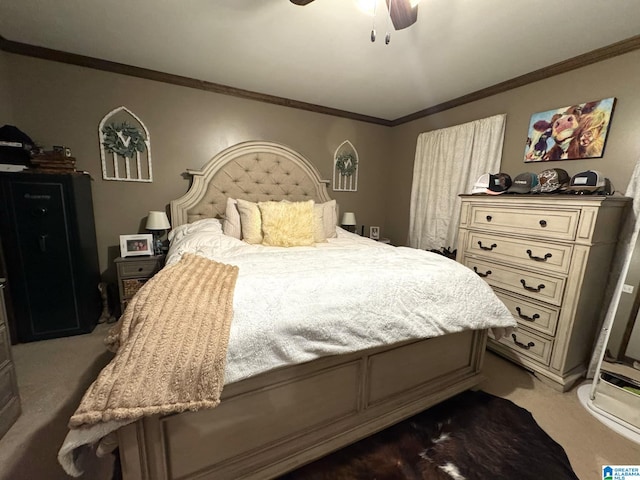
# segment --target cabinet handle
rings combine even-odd
[[[488,215],[487,214],[486,219],[489,223],[490,222],[492,221],[492,216]]]
[[[474,266],[473,269],[475,273],[481,277],[486,277],[490,275],[492,273],[491,270],[486,271],[486,273],[482,273],[477,270],[477,267]]]
[[[48,234],[41,234],[39,237],[38,241],[41,252],[45,253],[46,251],[46,240],[48,236]]]
[[[530,259],[541,262],[546,262],[548,258],[551,258],[553,254],[549,253],[545,254],[544,257],[540,257],[536,256],[533,255],[531,250],[527,250],[526,252],[528,255]]]
[[[143,271],[143,267],[139,267],[138,270],[138,272],[142,272]]]
[[[483,246],[481,241],[479,241],[477,242],[480,248],[480,249],[488,251],[490,251],[497,247],[497,244],[493,244],[489,247]]]
[[[537,288],[528,286],[526,285],[526,281],[523,279],[520,280],[520,281],[524,288],[529,291],[534,292],[539,292],[546,287],[545,286],[544,284],[537,285],[539,286]]]
[[[542,228],[544,228],[548,225],[547,224],[546,220],[540,220],[539,223]]]
[[[512,338],[515,344],[521,348],[527,350],[531,349],[530,348],[535,346],[535,343],[533,342],[527,342],[529,343],[525,345],[524,343],[518,341],[516,335],[517,334],[511,334]]]
[[[538,314],[532,314],[534,315],[530,317],[521,313],[521,311],[520,307],[516,307],[516,311],[518,312],[518,316],[522,319],[529,321],[534,321],[539,318],[540,318],[540,315]]]

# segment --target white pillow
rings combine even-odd
[[[260,210],[256,203],[241,199],[237,199],[237,207],[239,211],[242,235],[242,240],[250,244],[261,244],[263,239],[262,230],[262,222]]]
[[[337,207],[336,200],[332,200],[319,205],[323,206],[323,226],[326,239],[327,238],[336,238],[337,236],[336,232],[337,218]]]
[[[223,233],[228,236],[238,239],[242,238],[240,213],[239,213],[236,200],[229,197],[227,199],[224,221],[223,224]]]

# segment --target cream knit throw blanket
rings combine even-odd
[[[107,342],[117,353],[86,392],[79,407],[69,421],[69,428],[79,428],[113,420],[133,421],[147,415],[164,414],[215,407],[219,404],[224,382],[224,373],[232,312],[233,295],[239,267],[222,264],[191,254],[185,254],[179,262],[163,269],[144,285],[130,302],[123,316],[110,332]]]

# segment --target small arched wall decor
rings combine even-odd
[[[333,181],[333,191],[357,191],[358,179],[358,175],[360,163],[357,151],[350,141],[346,140],[336,149],[334,156]]]
[[[152,182],[152,165],[149,133],[145,125],[135,114],[122,105],[108,113],[99,124],[100,151],[101,155],[103,179],[108,180],[143,182]]]

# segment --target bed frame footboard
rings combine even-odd
[[[385,428],[476,385],[482,380],[481,370],[487,337],[486,331],[470,331],[380,348],[354,354],[323,358],[304,364],[284,368],[226,386],[219,406],[215,409],[146,418],[121,429],[118,434],[124,480],[212,479],[219,480],[266,479],[278,476]]]

